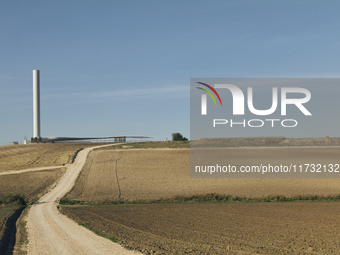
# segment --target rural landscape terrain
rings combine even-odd
[[[71,144],[40,144],[18,145],[9,145],[0,147],[0,238],[0,254],[11,254],[16,240],[17,244],[16,254],[26,254],[24,247],[22,251],[20,246],[27,244],[27,234],[25,230],[26,221],[22,219],[17,220],[24,208],[30,203],[35,201],[46,192],[53,187],[64,173],[66,169],[63,165],[72,163],[78,152],[84,148],[94,146],[94,144],[88,143],[75,143]]]
[[[250,254],[254,253],[267,254],[330,254],[339,252],[340,222],[338,215],[340,207],[340,178],[255,179],[245,178],[230,179],[226,178],[214,179],[190,178],[190,142],[148,142],[146,143],[127,143],[99,148],[89,152],[85,163],[74,184],[60,201],[59,210],[80,225],[100,235],[117,242],[127,248],[147,254]],[[32,146],[32,156],[29,156],[29,146],[0,146],[0,170],[6,174],[0,176],[2,204],[0,208],[1,226],[5,226],[10,216],[22,206],[13,194],[23,194],[25,199],[35,199],[54,186],[65,173],[68,166],[80,149],[94,146],[94,144],[39,144]],[[327,160],[326,153],[333,161],[339,154],[338,141],[316,139],[287,142],[280,144],[269,139],[262,144],[246,139],[230,140],[227,154],[236,161],[242,161],[248,154],[247,161],[259,161],[274,162],[282,158],[294,160]],[[19,254],[25,254],[25,246],[30,240],[19,227],[15,250]],[[40,167],[50,167],[49,169],[15,173],[15,170],[32,169]],[[6,241],[5,227],[1,227],[2,242]],[[25,230],[25,219],[20,223]]]
[[[94,146],[93,143],[57,143],[53,144],[49,143],[33,143],[33,144],[14,146],[12,145],[0,146],[0,173],[5,171],[12,170],[16,170],[39,167],[60,166],[64,164],[71,163],[77,152],[81,149]]]

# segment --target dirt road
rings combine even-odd
[[[28,214],[27,219],[27,224],[29,239],[29,254],[104,254],[137,254],[137,252],[128,250],[115,243],[96,235],[92,232],[82,227],[59,212],[54,201],[59,197],[61,197],[72,188],[76,179],[84,164],[89,151],[100,146],[91,148],[87,148],[81,151],[73,164],[68,166],[66,172],[53,190],[41,198],[37,204],[33,205]]]

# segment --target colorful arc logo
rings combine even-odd
[[[218,98],[221,105],[222,107],[222,102],[220,97],[216,90],[211,86],[207,84],[200,82],[196,82],[198,83],[205,86],[210,89],[210,90],[214,92],[214,93]],[[206,93],[210,95],[210,96],[213,100],[215,104],[216,105],[217,105],[216,101],[214,97],[211,92],[203,88],[199,87],[197,87],[197,88],[202,90],[206,92]]]

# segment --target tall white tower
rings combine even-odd
[[[38,138],[41,136],[40,133],[40,74],[39,70],[33,70],[33,138]]]

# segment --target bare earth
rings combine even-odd
[[[71,189],[75,181],[85,162],[87,155],[91,148],[86,148],[79,153],[73,165],[68,166],[66,172],[53,190],[41,198],[37,204],[33,205],[28,214],[27,219],[27,226],[29,238],[29,254],[136,254],[136,252],[127,250],[117,244],[96,235],[92,232],[79,225],[65,216],[60,214],[54,202],[57,198],[62,196]]]
[[[340,207],[340,202],[295,202],[277,203],[224,203],[192,204],[163,204],[141,205],[97,206],[63,206],[64,213],[71,216],[75,220],[111,235],[115,235],[122,244],[139,250],[146,254],[339,254],[340,248],[339,240],[340,236],[340,219],[339,215]]]
[[[287,202],[285,203],[228,203],[186,204],[157,204],[106,206],[63,206],[62,211],[73,219],[102,232],[116,237],[124,246],[149,254],[338,254],[340,250],[339,240],[340,236],[339,202]],[[340,194],[340,179],[191,179],[189,171],[189,149],[161,149],[105,150],[92,151],[82,172],[81,169],[90,148],[80,152],[74,164],[67,166],[67,171],[55,188],[30,209],[28,216],[29,254],[136,254],[85,229],[59,212],[54,202],[57,197],[61,197],[73,188],[67,198],[87,201],[89,200],[100,201],[121,199],[132,200],[144,200],[183,195],[214,193],[248,196],[313,194],[317,195]],[[0,149],[0,183],[3,194],[27,188],[27,192],[40,193],[53,183],[63,172],[62,168],[42,171],[37,167],[52,166],[60,166],[70,161],[74,154],[75,146],[50,144],[37,144],[32,147],[10,146]],[[300,148],[255,148],[251,159],[265,161],[279,159],[283,154],[290,160],[327,160],[325,155],[307,148],[297,153],[293,153]],[[244,151],[251,148],[232,148],[233,159],[245,160]],[[330,157],[339,155],[339,148],[325,148]],[[274,159],[266,159],[264,155],[275,155]]]
[[[62,208],[64,213],[88,226],[114,236],[125,246],[134,248],[146,254],[321,254],[339,253],[340,248],[339,244],[340,232],[339,202],[288,202],[284,203],[234,203],[125,205],[111,206],[66,206]],[[68,198],[86,201],[100,201],[121,199],[130,200],[144,200],[170,197],[177,195],[188,195],[214,193],[258,197],[269,195],[323,195],[340,193],[340,179],[191,179],[189,171],[189,149],[128,149],[126,150],[96,150],[91,153]],[[292,160],[301,159],[311,161],[325,160],[324,153],[318,153],[317,147],[281,148],[234,148],[230,149],[234,159],[244,160],[244,152],[254,157],[245,160],[264,161],[277,160],[283,156]],[[338,155],[339,147],[332,149],[323,147],[331,156]]]

